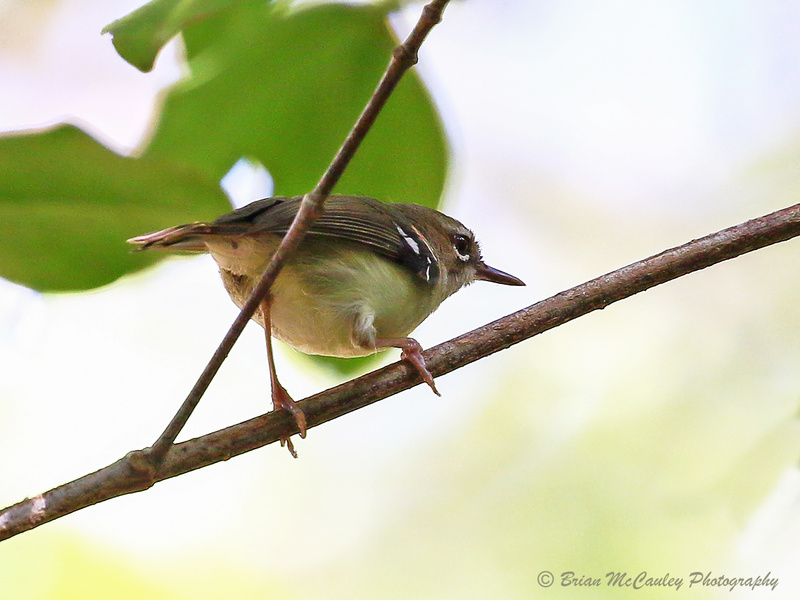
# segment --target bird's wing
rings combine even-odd
[[[323,238],[346,240],[360,244],[381,255],[402,265],[429,283],[435,283],[439,275],[439,267],[428,242],[410,220],[401,213],[393,214],[386,204],[371,198],[361,197],[331,196],[326,202],[323,214],[309,230],[308,235]],[[261,233],[270,233],[283,236],[287,232],[299,208],[302,197],[289,198],[276,197],[260,200],[218,218],[202,232],[208,235],[257,235]]]

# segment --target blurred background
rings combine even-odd
[[[775,577],[780,581],[769,598],[795,598],[800,590],[800,496],[798,402],[800,387],[800,250],[793,240],[686,277],[585,317],[439,379],[440,399],[421,386],[313,430],[297,443],[298,461],[275,445],[76,513],[0,544],[0,598],[450,598],[619,597],[620,590],[604,585],[609,571],[684,578],[683,593],[693,572],[738,578]],[[788,1],[474,0],[452,4],[421,50],[419,69],[441,112],[453,152],[443,209],[475,230],[488,262],[527,281],[526,289],[476,284],[449,300],[414,333],[425,348],[615,268],[725,227],[795,203],[800,193],[800,4]],[[8,505],[106,465],[158,437],[236,315],[210,258],[173,259],[89,293],[43,295],[0,279],[0,505]],[[169,43],[151,74],[139,73],[116,54],[102,27],[143,4],[135,0],[3,0],[0,4],[0,131],[17,131],[69,120],[123,154],[140,147],[159,108],[160,92],[182,77],[180,41]],[[181,436],[187,439],[260,414],[270,407],[263,332],[249,326]],[[297,400],[334,384],[341,378],[282,349],[277,360],[284,384]],[[268,176],[243,167],[225,181],[234,202],[242,203],[270,193]],[[694,598],[751,598],[754,590],[693,585]],[[422,5],[410,3],[391,22],[401,37],[413,26]],[[593,590],[561,586],[561,572],[603,579]],[[638,592],[651,599],[675,592],[656,587]],[[541,587],[543,570],[555,575],[553,588]]]

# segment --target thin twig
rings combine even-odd
[[[430,372],[437,377],[588,313],[658,285],[729,259],[800,235],[800,204],[790,207],[698,239],[619,269],[549,298],[426,351],[424,357]],[[146,489],[155,483],[232,457],[274,442],[297,431],[294,419],[286,411],[277,411],[174,446],[159,471],[152,477],[136,477],[141,470],[129,458],[141,456],[143,451],[136,452],[102,469],[10,507],[0,513],[0,541],[82,508],[114,497]],[[311,428],[421,383],[418,373],[406,363],[398,362],[306,399],[300,403]]]
[[[340,178],[403,74],[417,62],[417,52],[428,33],[441,19],[443,11],[449,0],[434,0],[425,6],[418,22],[405,41],[396,48],[388,67],[375,91],[332,162],[314,189],[304,197],[293,223],[273,256],[263,275],[180,408],[167,427],[145,457],[138,457],[135,463],[139,477],[152,477],[161,464],[246,325],[258,307],[290,256],[296,249],[309,229],[322,213],[324,202]]]

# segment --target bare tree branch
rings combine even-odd
[[[299,245],[308,230],[322,213],[325,200],[341,177],[350,161],[405,72],[417,62],[417,52],[430,30],[441,21],[442,12],[450,0],[432,0],[423,10],[421,17],[405,41],[396,48],[388,67],[377,87],[334,159],[314,189],[304,197],[293,222],[271,259],[263,275],[180,408],[167,427],[154,444],[144,460],[149,462],[153,470],[157,470],[161,464],[246,325],[268,292],[283,266]]]
[[[738,256],[800,235],[800,203],[790,207],[698,239],[619,269],[563,292],[428,350],[423,354],[431,374],[438,377],[543,332],[660,284]],[[274,442],[297,431],[293,417],[284,411],[278,411],[172,446],[159,470],[154,472],[146,456],[149,449],[133,452],[107,467],[0,511],[0,541],[90,505],[118,496],[146,489],[155,483],[232,457]],[[309,429],[421,383],[418,372],[403,362],[398,362],[301,401]]]

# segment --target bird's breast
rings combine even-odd
[[[343,357],[365,356],[374,352],[374,339],[405,337],[442,302],[436,299],[431,286],[404,267],[359,247],[351,247],[338,244],[331,247],[303,247],[286,265],[273,285],[271,311],[272,335],[304,353]],[[238,275],[220,265],[224,283],[235,303],[242,307],[259,276]],[[263,327],[263,321],[258,313],[254,317]]]

